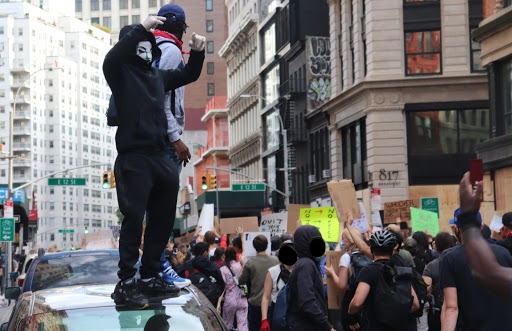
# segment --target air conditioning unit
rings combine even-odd
[[[322,170],[322,175],[323,179],[327,179],[331,177],[331,173],[330,169],[326,169]]]
[[[316,175],[309,175],[308,178],[308,183],[315,183],[316,181]]]

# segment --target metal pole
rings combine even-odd
[[[289,180],[288,175],[289,177],[288,168],[289,167],[288,160],[288,149],[287,134],[287,130],[285,129],[283,121],[278,108],[274,106],[273,107],[277,113],[279,119],[281,130],[281,132],[283,136],[283,153],[284,153],[283,157],[284,165],[285,197],[285,205],[286,209],[288,209],[289,203],[289,199],[290,195],[289,190]]]
[[[219,199],[219,183],[216,183],[216,204],[217,218],[220,225],[220,218]],[[217,155],[216,153],[212,156],[214,156],[214,174],[217,180]]]

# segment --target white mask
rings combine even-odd
[[[148,63],[152,62],[152,46],[150,42],[148,41],[142,41],[138,43],[138,44],[136,52],[138,56]]]

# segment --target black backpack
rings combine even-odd
[[[349,279],[349,287],[351,291],[355,292],[357,285],[357,278],[361,270],[366,266],[373,262],[373,260],[360,251],[353,251],[349,254],[351,259],[350,261],[351,275]]]
[[[390,328],[398,330],[407,324],[408,319],[410,315],[409,313],[413,303],[413,297],[411,294],[411,288],[414,276],[412,267],[399,267],[386,264],[382,264],[380,270],[378,277],[378,281],[375,290],[373,305],[375,318],[378,323]]]
[[[422,275],[418,271],[413,268],[412,270],[413,274],[412,284],[414,291],[415,291],[419,301],[419,309],[410,315],[414,317],[419,317],[423,316],[425,304],[429,302],[428,297],[428,290],[427,285],[424,281]]]
[[[217,307],[218,301],[224,290],[224,286],[218,283],[216,279],[212,276],[208,276],[202,272],[200,270],[189,265],[183,272],[183,277],[190,279],[191,283],[195,286],[207,297],[214,307]]]
[[[114,97],[115,96],[111,95],[106,113],[107,121],[107,125],[112,127],[120,125],[119,124],[119,119],[118,114],[115,103]],[[175,90],[171,90],[171,112],[175,117]],[[158,46],[164,43],[171,43],[175,44],[173,41],[169,40],[164,40],[159,42],[158,41],[157,46]],[[158,68],[158,62],[156,67]]]

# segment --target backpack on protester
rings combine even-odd
[[[105,114],[107,118],[107,125],[113,127],[118,126],[119,124],[119,119],[117,109],[115,103],[114,97],[115,96],[111,95],[106,113]],[[175,96],[176,98],[175,90],[171,90],[171,102],[170,104],[171,108],[171,112],[175,117]],[[175,44],[173,41],[169,40],[164,40],[157,43],[157,46],[161,46],[159,45],[166,43],[170,43]],[[158,69],[159,65],[159,61],[156,66]]]
[[[351,275],[348,280],[350,289],[355,292],[357,282],[357,278],[361,270],[366,266],[372,263],[373,260],[360,251],[354,251],[349,254],[350,256],[350,265]]]
[[[217,307],[218,300],[224,291],[224,286],[220,285],[214,277],[206,275],[198,269],[190,266],[183,271],[183,277],[190,279],[191,283],[195,286],[207,297],[214,307]]]
[[[429,302],[428,295],[428,287],[423,279],[422,275],[413,268],[412,272],[413,272],[412,286],[418,298],[419,304],[419,309],[411,314],[411,316],[416,317],[422,317],[424,313],[425,303]]]
[[[411,288],[414,276],[412,268],[408,267],[399,267],[386,264],[382,264],[380,270],[374,296],[373,306],[376,320],[378,323],[394,329],[399,329],[407,324],[413,302],[413,297],[411,293]]]
[[[272,322],[272,331],[288,331],[289,329],[287,318],[288,307],[290,300],[290,289],[288,283],[279,291],[274,307]]]

